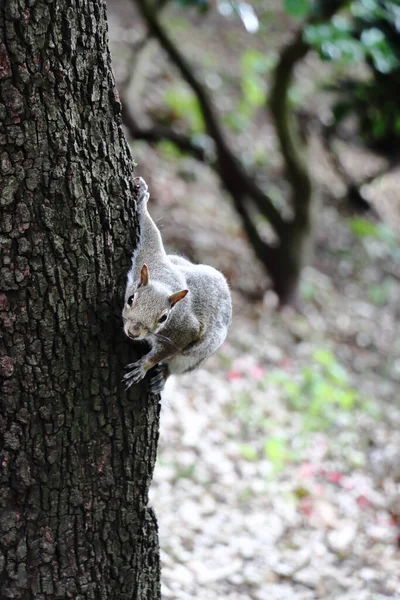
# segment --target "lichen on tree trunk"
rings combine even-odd
[[[112,315],[110,301],[121,295],[132,249],[139,239],[134,200],[132,159],[121,129],[120,106],[114,83],[108,50],[105,5],[101,0],[22,1],[8,0],[0,5],[0,204],[1,208],[0,359],[1,394],[0,427],[0,598],[153,600],[160,597],[158,541],[156,519],[148,505],[148,492],[156,457],[159,411],[158,398],[147,394],[145,383],[128,394],[120,383],[123,366],[132,360],[132,349]]]

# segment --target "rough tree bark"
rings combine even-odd
[[[115,89],[108,48],[105,7],[102,0],[7,0],[0,4],[0,236],[2,241],[0,299],[1,340],[0,345],[1,406],[0,417],[0,598],[41,600],[63,598],[84,599],[153,600],[160,597],[157,521],[146,503],[156,455],[159,411],[158,397],[147,395],[146,383],[128,394],[120,383],[123,366],[134,359],[130,345],[124,339],[121,328],[112,317],[110,303],[122,290],[132,248],[139,240],[132,185],[133,163],[121,129],[120,106]]]

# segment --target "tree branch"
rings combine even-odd
[[[294,113],[290,105],[289,92],[295,67],[307,54],[311,47],[304,39],[304,24],[294,38],[281,52],[279,60],[274,72],[273,83],[269,102],[269,106],[272,114],[286,167],[287,176],[292,188],[292,201],[295,215],[292,224],[293,228],[299,225],[306,226],[310,224],[311,215],[310,210],[313,189],[312,182],[307,163],[307,158],[303,150],[299,134],[297,121]],[[345,4],[345,0],[320,0],[307,23],[323,22],[330,18]]]
[[[301,149],[302,145],[299,136],[297,125],[289,99],[289,91],[292,81],[293,73],[295,66],[308,52],[309,46],[303,39],[303,30],[300,30],[294,39],[282,51],[274,73],[274,77],[270,100],[270,107],[285,163],[287,176],[292,188],[292,198],[295,214],[295,221],[299,216],[299,211],[308,212],[308,206],[311,199],[312,185],[307,166],[307,160]]]
[[[121,95],[122,111],[122,116],[124,124],[127,128],[132,138],[136,140],[143,140],[152,143],[158,143],[165,140],[171,142],[180,150],[185,153],[191,154],[196,159],[208,164],[212,165],[212,158],[205,148],[195,142],[188,136],[176,132],[169,128],[160,126],[156,126],[149,128],[141,128],[136,121],[129,109],[125,95]]]
[[[218,171],[225,186],[232,195],[236,197],[235,202],[245,202],[245,197],[250,197],[259,210],[268,220],[278,234],[285,230],[285,222],[269,197],[263,192],[246,172],[240,162],[227,145],[222,129],[214,112],[211,100],[203,85],[193,72],[192,68],[174,44],[161,25],[155,10],[149,5],[147,0],[134,0],[147,24],[151,33],[158,41],[171,60],[178,68],[183,78],[193,90],[199,102],[207,132],[214,141],[217,155]]]
[[[389,172],[399,164],[399,156],[391,157],[388,164],[385,165],[376,172],[359,182],[355,181],[347,170],[334,146],[333,139],[335,131],[334,127],[330,125],[328,126],[321,124],[321,136],[324,147],[329,156],[333,167],[341,178],[347,189],[347,197],[350,204],[358,210],[365,211],[372,211],[376,217],[379,217],[377,211],[361,193],[361,188],[372,183],[376,180]]]
[[[239,195],[232,195],[234,205],[242,220],[243,226],[246,233],[257,257],[269,272],[271,274],[277,261],[277,250],[262,239],[250,215],[248,206]]]

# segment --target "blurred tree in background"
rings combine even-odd
[[[262,4],[242,2],[218,2],[219,13],[229,16],[238,15],[249,34],[249,47],[243,52],[240,66],[242,97],[231,115],[220,115],[205,83],[169,32],[162,15],[166,2],[152,4],[145,0],[132,0],[146,23],[148,33],[139,46],[143,49],[150,38],[155,39],[165,52],[171,64],[190,88],[191,94],[171,87],[164,96],[165,105],[170,108],[171,118],[158,123],[155,117],[151,126],[143,127],[126,96],[129,78],[122,87],[125,123],[134,138],[156,143],[167,140],[184,153],[188,153],[212,167],[231,196],[256,255],[268,272],[281,304],[296,304],[301,268],[309,262],[313,247],[313,233],[317,208],[316,192],[307,153],[307,142],[301,131],[293,94],[293,78],[295,69],[311,50],[316,50],[322,59],[344,64],[363,62],[370,70],[370,76],[366,78],[364,73],[342,78],[329,86],[333,93],[330,122],[321,124],[326,146],[352,197],[356,196],[358,205],[368,206],[361,196],[360,185],[353,183],[332,143],[346,118],[352,116],[358,120],[357,135],[362,142],[384,149],[393,155],[399,128],[398,108],[394,92],[399,76],[398,30],[399,26],[399,9],[395,2],[379,0],[362,0],[286,1],[281,4],[293,26],[293,19],[301,20],[275,58],[260,50],[251,34],[259,30],[258,12],[262,12]],[[287,197],[278,202],[266,183],[260,184],[266,165],[246,165],[235,150],[230,133],[244,129],[262,108],[267,109],[272,118],[284,162],[286,180],[289,184]],[[193,6],[204,12],[212,8],[203,0],[183,1],[185,7]],[[185,117],[186,131],[175,125],[180,116]],[[134,73],[134,63],[130,75]]]

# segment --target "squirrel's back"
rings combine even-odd
[[[196,342],[171,360],[169,364],[170,372],[179,374],[193,370],[222,345],[226,338],[229,326],[232,319],[232,308],[230,292],[226,279],[219,271],[208,265],[189,263],[187,260],[185,265],[182,261],[178,267],[185,279],[186,285],[190,292],[185,300],[188,306],[187,310],[190,315],[195,317],[199,324],[199,336]],[[180,308],[182,321],[185,322],[184,302]]]
[[[189,264],[189,266],[182,265],[178,268],[185,276],[188,289],[193,291],[192,296],[192,305],[195,313],[199,320],[210,325],[214,322],[221,320],[227,326],[230,324],[232,316],[232,309],[230,291],[225,277],[217,270],[210,266],[202,264]]]

